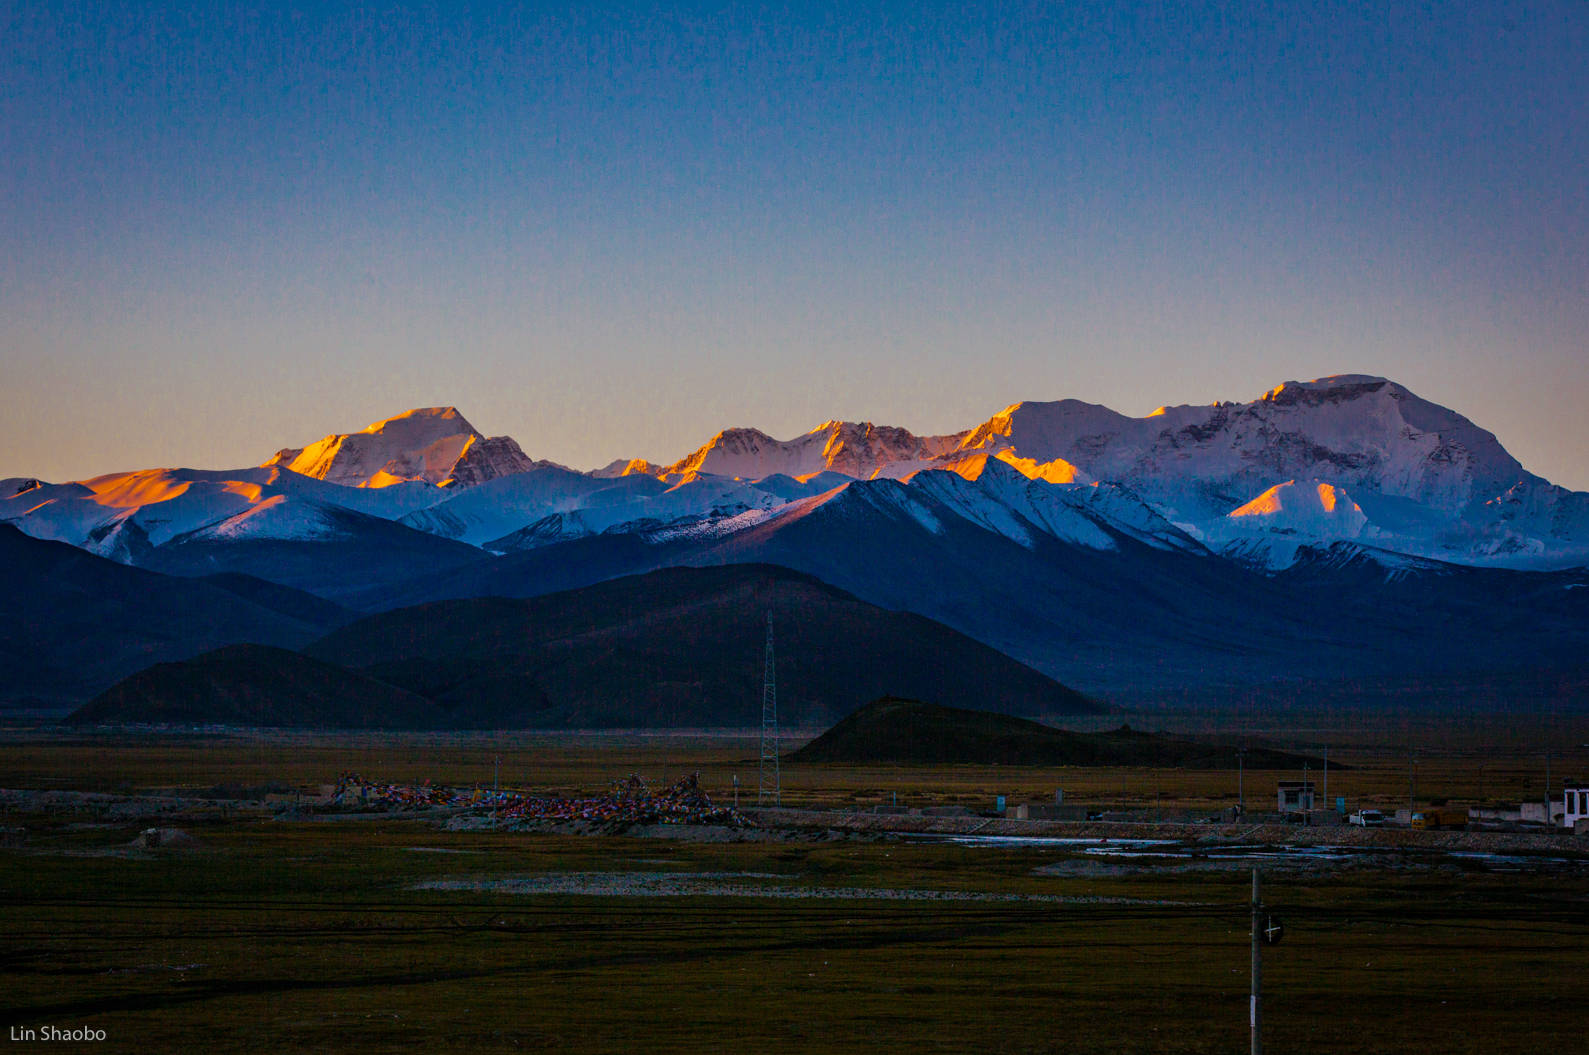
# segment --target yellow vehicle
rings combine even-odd
[[[1445,809],[1430,809],[1414,812],[1411,819],[1411,827],[1415,829],[1460,829],[1466,827],[1468,819],[1466,809]]]

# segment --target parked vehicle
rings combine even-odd
[[[1463,809],[1432,809],[1413,812],[1411,819],[1411,827],[1415,829],[1458,829],[1466,827],[1468,820],[1467,811]]]
[[[1363,809],[1351,814],[1348,818],[1349,824],[1364,827],[1382,827],[1385,822],[1385,817],[1381,810],[1373,809]]]

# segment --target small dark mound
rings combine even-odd
[[[1127,726],[1101,733],[1076,733],[1001,714],[954,708],[886,695],[854,712],[786,759],[790,763],[823,762],[854,764],[874,763],[1124,766],[1147,766],[1213,769],[1237,767],[1233,747],[1180,740],[1159,734],[1136,731]],[[1265,748],[1247,748],[1244,765],[1254,769],[1300,769],[1306,763],[1316,764],[1321,760]]]

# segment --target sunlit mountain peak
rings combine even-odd
[[[661,476],[666,474],[667,469],[642,458],[628,459],[617,459],[591,473],[594,478],[619,478],[632,475]]]
[[[1300,483],[1294,480],[1272,486],[1255,498],[1232,511],[1230,517],[1275,515],[1282,512],[1331,514],[1340,509],[1348,511],[1358,509],[1343,490],[1330,484],[1313,481]]]
[[[1273,401],[1285,394],[1296,395],[1303,392],[1322,392],[1342,390],[1361,390],[1377,386],[1392,384],[1388,379],[1377,375],[1359,374],[1341,374],[1328,376],[1304,382],[1294,381],[1286,381],[1267,392],[1262,398],[1268,401]]]
[[[534,465],[510,437],[484,437],[452,406],[413,409],[377,422],[354,434],[332,434],[305,448],[285,448],[263,464],[267,466],[280,465],[304,475],[346,486],[376,488],[417,481],[441,487],[464,487],[530,468]]]
[[[453,430],[468,433],[478,433],[454,406],[443,407],[415,408],[373,423],[360,431],[365,434],[379,434],[403,422],[426,421],[437,421],[449,423]]]

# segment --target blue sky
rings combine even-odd
[[[787,437],[836,416],[942,432],[974,425],[1015,400],[1076,397],[1140,415],[1164,403],[1253,398],[1278,382],[1343,372],[1382,373],[1492,429],[1526,466],[1564,485],[1589,490],[1589,7],[1571,4],[1308,4],[774,5],[671,8],[480,4],[389,7],[0,3],[0,474],[62,479],[159,464],[235,467],[414,406],[454,404],[485,432],[513,434],[530,454],[588,468],[620,456],[675,460],[723,426],[750,424]]]

